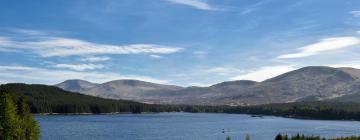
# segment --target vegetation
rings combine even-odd
[[[307,136],[298,134],[294,136],[288,137],[290,136],[286,135],[278,134],[275,138],[275,140],[360,140],[360,137],[353,136],[347,137],[334,138],[330,138],[328,139],[323,137],[317,136]]]
[[[184,105],[180,106],[172,105],[167,105],[145,104],[131,101],[123,100],[117,100],[107,99],[91,96],[81,94],[72,92],[65,91],[59,88],[51,86],[41,85],[14,84],[7,84],[5,85],[1,85],[0,88],[7,89],[13,93],[14,97],[18,99],[22,96],[28,99],[28,102],[30,106],[30,111],[33,113],[79,113],[77,114],[86,113],[92,113],[96,114],[101,113],[128,112],[136,113],[147,112],[178,112],[182,111],[187,112],[215,112],[222,111],[221,107],[203,106],[190,106]]]
[[[337,120],[360,120],[360,110],[359,103],[351,103],[329,102],[297,102],[293,103],[287,103],[271,104],[252,106],[238,107],[228,108],[223,112],[230,113],[239,113],[259,115],[272,115],[279,116],[296,118],[311,119]]]
[[[334,138],[330,138],[328,139],[323,137],[317,136],[307,136],[298,134],[294,136],[289,136],[285,134],[278,134],[275,138],[275,140],[360,140],[360,137],[354,136],[346,137]],[[248,135],[247,134],[245,140],[250,140],[250,136]],[[226,140],[230,140],[232,139],[228,136],[227,135]]]
[[[36,121],[32,117],[30,112],[35,113],[102,113],[125,112],[139,113],[144,112],[191,112],[195,113],[199,112],[220,113],[233,113],[250,114],[258,116],[265,115],[271,115],[288,117],[316,119],[337,119],[360,120],[360,103],[322,102],[306,102],[284,103],[250,106],[200,106],[178,105],[167,105],[145,104],[131,101],[106,99],[65,91],[57,87],[41,85],[13,84],[0,85],[0,118],[0,133],[1,139],[39,139],[39,128]],[[310,136],[298,135],[290,137],[286,135],[279,135],[274,139],[279,140],[322,140],[326,139],[318,136]],[[360,137],[347,137],[345,138],[334,138],[328,140],[360,140]],[[248,135],[244,139],[250,140],[250,136]],[[225,139],[231,139],[229,136]]]
[[[13,93],[14,96],[18,101],[22,95],[27,99],[31,113],[102,113],[127,112],[137,113],[146,112],[191,112],[195,113],[199,112],[218,113],[234,113],[241,114],[264,115],[271,115],[296,118],[311,119],[342,120],[360,120],[360,103],[328,102],[307,102],[285,103],[271,104],[252,106],[201,106],[179,105],[167,105],[145,104],[131,101],[106,99],[65,91],[59,88],[51,86],[41,85],[13,84],[8,84],[4,85],[1,85],[0,88],[7,89]]]
[[[17,139],[21,139],[34,140],[39,139],[40,135],[40,132],[39,127],[37,123],[33,118],[28,106],[23,97],[20,97],[19,100],[14,100],[14,99],[10,93],[6,90],[2,88],[0,88],[0,139],[5,140]]]

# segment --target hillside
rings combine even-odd
[[[106,99],[85,95],[73,92],[68,92],[56,87],[43,85],[12,84],[0,85],[0,89],[7,89],[17,98],[23,96],[28,100],[32,113],[102,113],[125,112],[141,113],[142,112],[176,112],[180,111],[187,112],[228,113],[250,114],[259,115],[273,115],[286,117],[301,118],[323,119],[330,120],[339,120],[343,119],[350,120],[360,120],[360,112],[359,103],[336,102],[332,101],[323,102],[306,102],[284,103],[269,104],[250,106],[213,106],[167,105],[144,104],[131,101]]]
[[[42,85],[34,84],[33,85],[21,84],[15,83],[17,84],[9,84],[1,85],[0,87],[8,90],[17,98],[23,96],[27,99],[31,108],[31,112],[36,113],[99,113],[122,112],[156,112],[160,111],[171,110],[171,108],[166,106],[150,105],[135,102],[131,101],[106,99],[81,94],[73,92],[65,91],[57,87],[51,86]]]
[[[67,80],[63,82],[56,85],[56,86],[69,91],[75,92],[79,92],[89,89],[98,85],[99,84],[89,82],[84,80],[77,79],[73,79],[71,80]]]
[[[248,80],[230,81],[224,82],[207,87],[188,87],[184,88],[170,85],[164,85],[140,81],[134,80],[118,80],[96,85],[90,88],[83,87],[79,88],[81,93],[101,97],[115,99],[125,99],[148,103],[171,104],[189,104],[212,105],[250,105],[276,103],[283,103],[301,101],[314,101],[329,100],[346,95],[360,93],[360,70],[352,68],[336,68],[321,66],[311,66],[288,72],[261,82],[250,81]],[[72,90],[72,89],[56,85],[66,90]]]

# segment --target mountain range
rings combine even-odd
[[[82,93],[83,94],[113,99],[120,99],[131,100],[145,103],[168,104],[186,104],[209,105],[250,105],[274,103],[282,103],[302,101],[320,101],[329,100],[359,102],[354,99],[360,99],[360,70],[353,68],[336,68],[321,66],[310,66],[285,73],[261,82],[246,80],[230,81],[224,82],[207,87],[183,87],[172,85],[166,85],[128,79],[129,80],[117,80],[99,84],[77,79],[73,80],[68,80],[55,85],[65,90]]]

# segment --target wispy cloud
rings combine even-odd
[[[176,4],[184,5],[188,6],[201,10],[218,10],[218,9],[211,6],[205,2],[201,0],[166,0],[166,1]]]
[[[106,56],[102,57],[90,56],[91,57],[86,57],[81,59],[81,61],[92,62],[98,62],[107,61],[111,60],[111,58]]]
[[[299,52],[286,54],[278,56],[277,58],[283,59],[292,58],[300,58],[315,55],[326,52],[331,51],[338,50],[354,46],[355,45],[359,45],[360,43],[360,39],[355,37],[347,36],[349,37],[341,37],[329,38],[323,39],[316,43],[312,44],[299,48],[298,47]]]
[[[59,37],[40,34],[35,31],[31,30],[22,30],[19,32],[23,35],[33,34],[30,38],[22,38],[18,36],[12,37],[0,36],[0,51],[4,50],[13,51],[23,51],[28,53],[31,52],[35,53],[43,57],[51,57],[58,56],[62,57],[71,56],[83,56],[105,54],[169,54],[179,52],[184,48],[173,47],[155,44],[136,44],[122,45],[102,44],[74,38]],[[91,61],[96,59],[88,59]]]
[[[98,64],[55,64],[54,67],[57,68],[65,68],[73,70],[80,71],[89,70],[100,69],[104,67],[104,65]]]
[[[107,72],[83,72],[79,71],[61,70],[54,70],[34,67],[20,66],[16,66],[0,65],[0,73],[1,73],[0,77],[3,83],[18,82],[22,82],[42,84],[54,84],[70,79],[82,79],[97,83],[107,82],[108,81],[122,79],[134,79],[164,84],[169,82],[166,80],[161,80],[149,77],[144,76],[132,75],[122,75],[117,73]],[[52,77],[50,78],[43,78],[45,77]]]
[[[116,45],[102,44],[94,43],[82,40],[69,38],[49,37],[47,38],[43,38],[38,40],[28,41],[21,41],[11,40],[2,44],[0,44],[0,48],[30,50],[38,54],[43,57],[46,57],[63,56],[61,57],[79,55],[77,56],[85,55],[108,54],[167,54],[179,52],[183,48],[170,47],[154,44],[133,44],[120,46]]]
[[[43,35],[48,34],[42,31],[35,30],[25,29],[13,28],[15,29],[9,29],[13,32],[19,33],[23,34],[28,35]]]
[[[335,64],[325,65],[327,66],[339,68],[340,67],[348,67],[360,69],[360,61],[352,61],[343,63]]]
[[[206,74],[213,74],[220,75],[224,76],[236,73],[242,72],[243,71],[232,67],[211,67],[213,68],[208,68],[201,71],[199,72]]]
[[[258,2],[257,2],[248,6],[246,6],[246,8],[244,10],[239,13],[243,15],[249,14],[261,8],[259,7],[261,6],[268,3],[272,1],[273,0],[263,0]]]
[[[360,11],[350,11],[349,13],[351,14],[355,17],[360,17]]]
[[[231,80],[250,80],[259,81],[259,82],[282,74],[290,71],[295,70],[295,67],[291,65],[278,65],[274,66],[270,66],[262,67],[258,69],[251,71],[241,75],[231,78]]]
[[[159,55],[155,55],[153,54],[148,56],[151,56],[149,57],[156,58],[163,58],[163,57]]]
[[[212,85],[212,84],[198,83],[189,83],[189,86],[204,87],[208,87]]]

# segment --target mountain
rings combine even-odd
[[[134,80],[118,80],[96,85],[89,88],[85,87],[79,88],[81,93],[100,97],[116,99],[125,99],[149,103],[172,104],[189,104],[212,105],[249,105],[275,103],[281,103],[305,101],[313,101],[330,100],[344,96],[345,97],[355,94],[360,93],[360,70],[352,68],[336,68],[321,66],[310,66],[285,73],[261,82],[250,81],[248,80],[230,81],[224,82],[207,87],[181,87],[169,85],[164,85],[140,81]],[[60,87],[66,90],[74,90],[66,88]]]
[[[70,80],[67,80],[61,83],[54,85],[60,88],[65,89],[69,91],[75,92],[79,92],[89,89],[98,85],[99,84],[89,82],[84,80],[74,79]]]
[[[145,104],[134,102],[133,101],[119,100],[105,99],[97,97],[85,95],[73,92],[67,91],[57,87],[44,85],[35,84],[27,85],[29,84],[14,83],[1,85],[0,86],[1,91],[3,89],[9,91],[16,99],[23,95],[27,100],[31,108],[31,113],[98,113],[121,112],[133,112],[134,107],[144,106]]]
[[[160,100],[161,96],[160,93],[167,93],[175,91],[182,89],[182,87],[170,85],[165,85],[147,82],[136,80],[116,80],[100,84],[94,84],[86,81],[80,80],[68,80],[56,85],[54,85],[66,90],[79,92],[88,95],[96,96],[105,98],[116,99],[122,99],[138,101],[145,102],[149,99],[152,104],[151,100]]]
[[[356,80],[352,75],[341,69],[328,67],[314,66],[303,68],[280,75],[270,79],[266,80],[248,88],[238,93],[231,94],[230,96],[233,102],[241,103],[256,104],[277,103],[292,102],[299,100],[303,100],[310,97],[314,98],[318,98],[318,100],[323,100],[341,96],[345,94],[351,94],[343,91]]]
[[[273,104],[269,104],[249,106],[204,106],[176,105],[166,105],[146,104],[123,100],[106,99],[63,90],[57,87],[37,84],[29,84],[14,83],[8,84],[0,85],[0,94],[6,92],[11,94],[17,100],[20,96],[24,96],[29,104],[32,113],[55,113],[66,114],[70,113],[72,114],[105,113],[130,112],[134,113],[149,112],[189,112],[226,113],[235,113],[259,115],[271,115],[295,118],[307,118],[333,120],[360,120],[360,108],[358,107],[360,103],[348,103],[328,101],[314,102],[277,103]],[[233,83],[242,83],[242,81],[237,81]],[[189,87],[189,89],[197,88],[201,87]],[[205,87],[200,89],[207,89]]]

